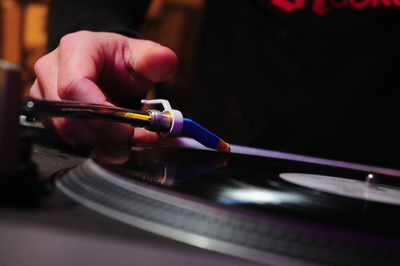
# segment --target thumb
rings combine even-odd
[[[132,66],[135,72],[136,72],[146,79],[152,82],[160,82],[164,81],[170,77],[175,71],[178,63],[177,55],[170,49],[166,47],[151,41],[134,39],[130,39],[127,43],[127,45],[124,56],[128,64]]]

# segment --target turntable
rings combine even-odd
[[[232,145],[232,153],[217,152],[206,149],[191,139],[181,138],[171,145],[101,147],[88,153],[78,153],[65,147],[49,131],[29,125],[23,126],[18,149],[27,152],[31,146],[32,156],[25,156],[13,165],[2,163],[2,203],[0,210],[0,261],[2,265],[115,265],[398,265],[400,261],[400,219],[396,212],[400,212],[400,170],[317,158]],[[11,160],[2,149],[3,160]],[[3,141],[3,148],[12,144]],[[25,194],[33,188],[36,193]]]

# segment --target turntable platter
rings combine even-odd
[[[340,180],[358,184],[358,189],[371,187],[371,175],[374,176],[375,187],[382,195],[389,194],[395,199],[400,185],[398,177],[380,173],[281,159],[247,155],[218,153],[204,150],[164,147],[108,147],[95,150],[86,162],[71,170],[57,180],[57,185],[64,193],[88,207],[113,218],[146,230],[201,247],[265,263],[273,262],[280,265],[327,264],[340,265],[344,264],[361,265],[375,264],[384,265],[396,265],[400,260],[400,235],[397,227],[400,221],[393,213],[400,210],[395,202],[340,193],[333,193],[327,188],[306,184],[317,177],[328,182]],[[379,187],[391,188],[382,192]]]

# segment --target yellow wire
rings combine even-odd
[[[138,119],[143,120],[150,120],[151,118],[151,116],[147,115],[133,113],[127,112],[123,113],[119,113],[122,115],[126,117]]]

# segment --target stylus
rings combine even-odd
[[[231,149],[229,144],[227,143],[222,139],[213,133],[192,120],[187,118],[184,118],[183,134],[191,137],[207,147],[221,151],[228,152],[230,152]]]

